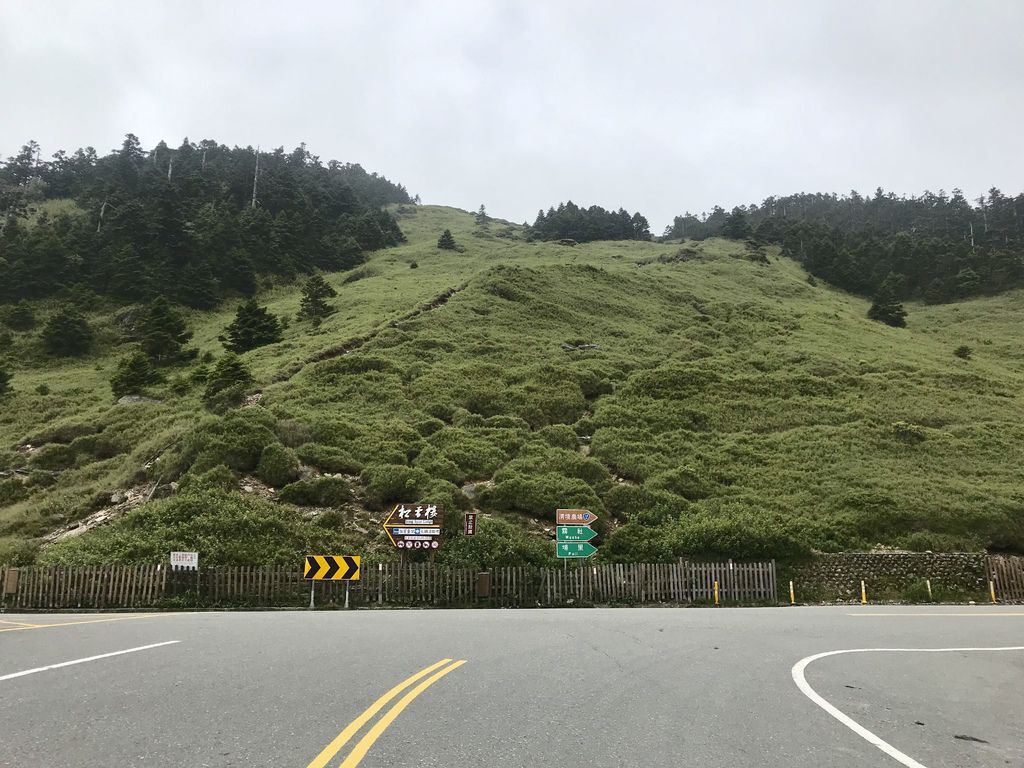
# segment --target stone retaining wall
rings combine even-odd
[[[866,583],[869,598],[900,598],[903,591],[920,585],[923,580],[930,579],[934,591],[948,594],[955,593],[967,595],[984,593],[987,588],[986,553],[838,553],[817,555],[809,562],[791,566],[780,574],[780,595],[789,591],[785,580],[793,579],[798,601],[809,599],[833,600],[840,599],[859,599],[861,579]]]

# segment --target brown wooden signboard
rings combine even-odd
[[[593,524],[599,517],[588,510],[576,509],[558,509],[556,512],[556,525],[571,525],[578,526],[582,525],[589,526]]]
[[[440,505],[430,504],[396,504],[383,525],[393,545],[401,550],[414,550],[418,549],[435,550],[440,547],[443,523],[443,510]]]

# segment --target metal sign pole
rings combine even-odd
[[[315,586],[316,581],[311,581],[309,608],[312,611],[315,607],[315,598],[314,594]]]
[[[346,610],[350,608],[349,596],[349,592],[350,582],[346,580],[345,585],[345,604],[344,606]]]

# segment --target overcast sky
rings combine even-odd
[[[1024,3],[1017,0],[798,2],[658,2],[422,0],[273,3],[0,0],[0,156],[9,156],[31,137],[42,143],[44,155],[90,145],[106,153],[130,130],[147,146],[208,138],[232,145],[292,148],[302,141],[320,158],[356,162],[400,182],[429,202],[472,209],[485,202],[491,215],[521,221],[562,200],[642,211],[658,232],[675,214],[743,203],[797,191],[872,192],[877,185],[903,194],[958,187],[974,196],[994,185],[1014,194],[1024,188]]]

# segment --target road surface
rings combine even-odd
[[[0,765],[89,768],[230,766],[382,768],[449,766],[489,768],[663,766],[806,768],[869,766],[985,767],[1024,766],[1024,607],[981,606],[903,607],[844,606],[770,609],[620,609],[204,613],[192,614],[0,614]]]

